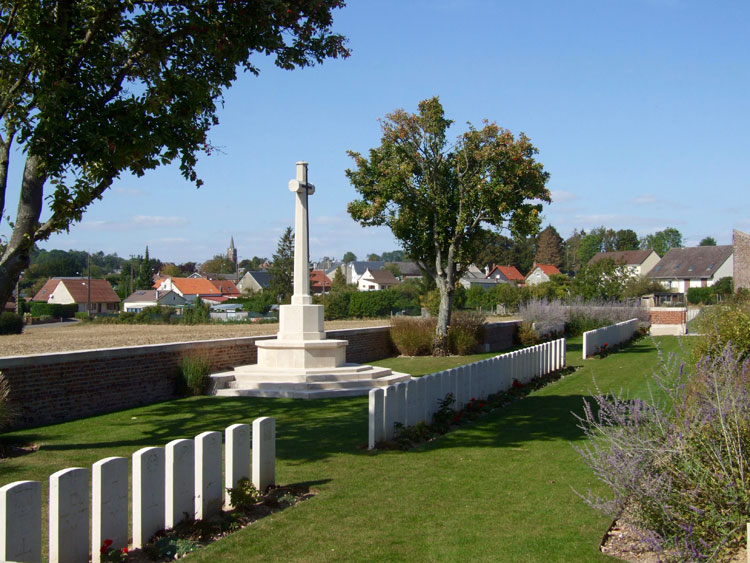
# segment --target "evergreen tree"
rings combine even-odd
[[[149,256],[149,250],[146,246],[144,258],[139,257],[139,263],[138,274],[134,281],[134,290],[144,290],[151,289],[154,283],[153,278],[152,262]]]
[[[699,246],[716,246],[717,244],[716,240],[713,237],[707,236],[700,241]]]
[[[293,293],[294,255],[294,237],[292,227],[287,227],[278,244],[276,253],[273,256],[273,262],[269,270],[271,278],[270,282],[269,289],[279,302],[288,303]]]
[[[341,268],[337,268],[333,277],[331,284],[331,291],[332,291],[344,288],[347,286],[346,277],[342,269]]]
[[[346,263],[356,261],[357,259],[356,255],[353,252],[349,251],[344,254],[342,261]]]
[[[537,240],[537,250],[535,260],[537,263],[554,265],[559,268],[563,263],[564,250],[562,238],[554,227],[550,225],[539,233]]]
[[[566,272],[578,272],[581,267],[581,262],[579,256],[579,252],[582,239],[587,235],[584,229],[580,230],[574,229],[573,234],[564,242],[564,253],[565,257],[564,268]]]
[[[639,246],[639,239],[637,233],[631,229],[621,229],[616,232],[616,250],[619,251],[638,250]]]

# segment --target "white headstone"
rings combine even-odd
[[[164,448],[146,447],[134,452],[133,457],[132,494],[133,498],[132,513],[133,537],[133,547],[139,548],[148,543],[154,533],[164,528],[165,518],[165,455]]]
[[[397,404],[396,417],[396,421],[402,425],[406,426],[406,385],[403,381],[396,384],[396,398]]]
[[[423,377],[419,377],[415,379],[416,386],[417,408],[416,406],[418,420],[427,423],[426,406],[426,397],[427,385],[426,387],[427,380]]]
[[[276,440],[275,419],[271,417],[261,417],[253,421],[252,434],[252,481],[254,485],[259,491],[263,492],[270,486],[275,484],[276,450]]]
[[[185,439],[176,439],[168,443],[165,448],[165,528],[172,528],[184,520],[193,520],[195,511],[195,444],[193,440]]]
[[[129,483],[128,460],[123,457],[110,457],[95,462],[92,467],[92,561],[96,563],[100,562],[100,550],[105,540],[112,540],[111,549],[120,549],[128,546],[128,503]]]
[[[251,473],[251,443],[250,426],[247,424],[234,424],[226,428],[225,433],[225,489],[236,488],[241,478],[250,479]],[[226,506],[231,506],[229,491],[227,489],[225,501]]]
[[[50,477],[49,510],[49,563],[55,563],[79,561],[87,561],[89,557],[89,491],[88,470],[81,468],[69,468],[53,473]]]
[[[406,382],[406,418],[405,425],[408,427],[414,427],[421,418],[421,413],[418,412],[418,395],[417,383],[415,379],[411,379]]]
[[[195,436],[195,519],[205,519],[219,513],[222,507],[223,498],[222,481],[222,440],[221,433],[216,431],[207,431]]]
[[[384,426],[383,431],[385,440],[391,440],[394,435],[394,423],[396,422],[398,414],[398,405],[396,384],[385,387],[384,394]]]
[[[16,481],[0,488],[0,554],[0,560],[4,561],[31,562],[41,561],[41,483],[34,481]]]
[[[369,391],[368,434],[368,449],[374,449],[377,443],[381,442],[384,438],[384,390],[381,388],[374,388]]]

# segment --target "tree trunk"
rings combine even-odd
[[[441,296],[435,334],[433,342],[433,356],[445,356],[449,354],[448,345],[448,329],[450,322],[454,289],[452,284],[447,283],[445,279],[438,277],[437,284]]]
[[[12,234],[4,253],[0,259],[0,305],[4,306],[10,297],[21,274],[29,266],[30,258],[30,252],[33,247],[35,240],[34,236],[38,227],[42,206],[45,177],[41,169],[41,162],[36,156],[29,156],[26,161],[22,183],[18,209]]]

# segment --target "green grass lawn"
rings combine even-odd
[[[362,449],[367,439],[367,397],[306,401],[299,400],[203,397],[179,400],[63,424],[5,434],[2,440],[17,439],[39,443],[40,451],[0,462],[0,484],[23,479],[46,480],[52,472],[69,466],[89,466],[100,458],[115,455],[129,456],[140,447],[162,445],[174,438],[191,437],[205,430],[221,430],[234,422],[249,422],[262,415],[277,418],[277,481],[284,484],[307,482],[320,492],[314,498],[267,518],[190,556],[195,561],[245,561],[256,560],[331,561],[335,560],[430,561],[478,560],[497,561],[605,561],[597,546],[610,522],[584,504],[573,490],[602,489],[570,445],[582,438],[571,411],[581,412],[582,401],[594,390],[594,378],[601,389],[624,390],[627,395],[646,395],[657,352],[648,338],[606,358],[582,361],[580,338],[568,342],[568,364],[584,367],[508,407],[412,451],[370,452]],[[665,352],[679,349],[676,337],[658,338]]]

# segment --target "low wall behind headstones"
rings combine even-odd
[[[25,428],[72,420],[168,400],[176,397],[178,372],[182,358],[200,356],[211,360],[214,372],[230,370],[237,366],[257,363],[256,341],[275,337],[263,336],[79,351],[0,358],[0,369],[10,384],[9,400],[18,408],[19,414],[14,428]],[[393,356],[394,350],[387,326],[327,331],[328,338],[348,340],[347,362],[365,363]],[[484,349],[488,351],[499,351],[512,347],[517,321],[486,324]]]

